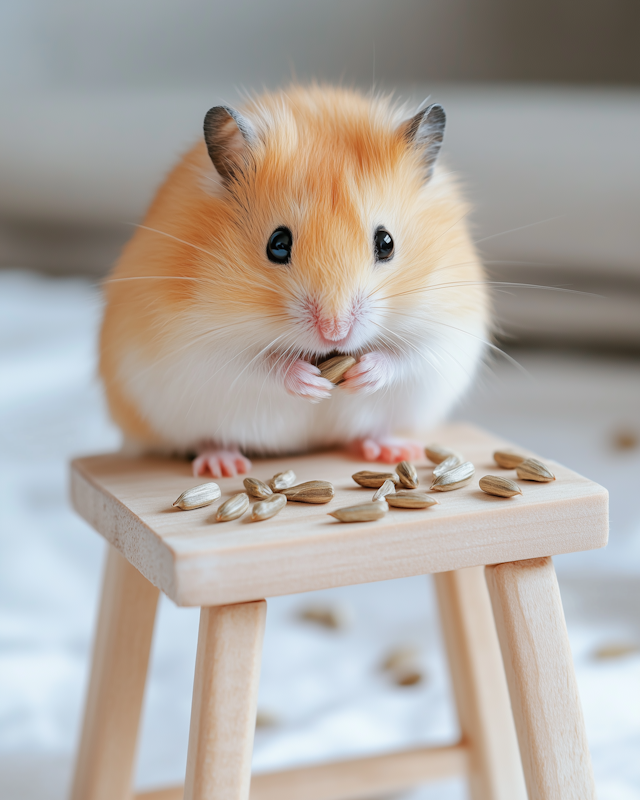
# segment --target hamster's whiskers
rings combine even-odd
[[[231,359],[228,360],[207,378],[203,384],[202,388],[206,387],[215,376],[226,366],[238,358],[243,353],[247,350],[256,345],[255,338],[249,345],[233,355]],[[275,343],[279,339],[286,334],[282,334],[270,342],[261,350],[247,363],[236,377],[228,388],[229,392],[231,390],[242,375],[261,354]],[[194,396],[189,407],[189,412],[190,412],[196,397]]]
[[[531,378],[530,373],[515,359],[489,340],[453,325],[435,319],[431,319],[402,311],[396,311],[391,309],[393,315],[400,315],[418,320],[421,324],[438,325],[443,326],[473,338],[488,347],[495,352],[500,354],[528,377]]]
[[[448,379],[442,374],[434,362],[426,357],[414,344],[396,332],[384,326],[377,322],[374,322],[377,326],[382,328],[403,342],[425,361],[428,365],[434,369],[437,373],[446,383],[450,383]],[[429,344],[423,343],[429,352],[437,359],[437,354]]]
[[[476,245],[480,243],[512,233],[552,221],[563,218],[566,215],[556,215],[556,216],[542,220],[540,220],[521,226],[501,232],[490,235],[474,242]]]
[[[215,255],[209,251],[191,242],[187,241],[161,230],[150,227],[140,223],[134,223],[126,222],[122,224],[128,225],[161,235],[162,235],[200,251],[214,259],[215,259]]]

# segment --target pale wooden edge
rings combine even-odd
[[[277,772],[253,775],[251,783],[250,800],[353,800],[405,790],[421,783],[466,775],[468,771],[468,747],[461,743],[451,746],[432,748],[423,748],[359,759],[340,761]],[[135,800],[183,800],[183,787],[179,786],[138,793]]]
[[[232,547],[216,552],[180,551],[170,537],[163,539],[114,496],[94,482],[83,458],[72,463],[71,491],[74,507],[94,528],[125,555],[143,575],[180,606],[214,606],[248,602],[268,597],[424,574],[431,574],[480,565],[515,561],[603,547],[608,537],[608,492],[590,481],[586,496],[555,500],[534,506],[530,514],[520,514],[517,505],[502,505],[492,525],[493,536],[478,536],[477,514],[466,513],[441,521],[435,512],[425,522],[425,529],[383,529],[373,526],[349,527],[348,535],[322,528],[290,544],[281,542]],[[375,558],[362,558],[366,552],[377,553]],[[421,538],[426,536],[431,540],[427,548]]]
[[[116,498],[102,487],[98,487],[87,473],[82,464],[82,458],[71,461],[70,480],[70,498],[75,511],[116,549],[151,583],[170,597],[175,594],[175,576],[174,555],[171,549],[158,535]]]
[[[184,796],[186,800],[209,800],[219,798],[226,800],[248,800],[251,775],[251,765],[263,640],[266,617],[266,602],[262,600],[244,604],[201,609]]]
[[[595,787],[585,728],[558,584],[551,558],[546,558],[489,566],[485,570],[507,677],[526,782],[530,800],[595,800]]]
[[[238,548],[234,553],[176,554],[174,578],[169,596],[180,606],[197,606],[247,602],[255,599],[420,575],[431,574],[494,563],[515,561],[605,547],[608,539],[608,492],[594,483],[594,493],[588,497],[548,504],[528,519],[505,514],[495,521],[494,536],[475,543],[476,523],[474,514],[464,514],[450,521],[448,530],[436,530],[435,520],[426,519],[424,532],[413,530],[395,535],[385,532],[377,535],[375,530],[350,529],[349,533],[327,547],[320,534],[303,538],[290,548],[270,547]],[[438,540],[424,553],[420,541],[422,535],[433,536]],[[368,560],[365,554],[371,549],[377,556]],[[548,517],[540,521],[540,514],[544,512]]]
[[[91,673],[70,800],[130,800],[138,731],[159,592],[114,548],[108,547],[104,573],[102,595],[91,664]]]
[[[462,737],[470,749],[469,787],[471,800],[528,800],[503,664],[489,596],[482,566],[436,574],[434,578],[442,624],[442,634],[446,647]]]

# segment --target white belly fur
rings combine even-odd
[[[247,369],[240,375],[236,360],[225,366],[209,351],[198,351],[197,347],[173,360],[163,358],[155,365],[146,362],[132,350],[122,366],[121,378],[126,390],[143,416],[162,437],[168,451],[194,452],[206,442],[222,447],[238,447],[249,455],[301,452],[342,445],[354,439],[387,435],[395,431],[431,427],[444,418],[468,386],[481,359],[483,329],[475,329],[472,336],[450,333],[434,367],[416,355],[404,371],[405,377],[370,395],[349,394],[336,387],[331,398],[316,404],[287,394],[282,386],[262,370]]]

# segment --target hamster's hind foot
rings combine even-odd
[[[202,451],[193,462],[193,472],[195,477],[210,475],[215,478],[226,477],[234,477],[239,474],[243,474],[248,473],[251,468],[251,461],[245,457],[237,450],[228,450],[208,449]]]
[[[377,461],[385,463],[398,463],[404,460],[412,461],[422,459],[424,454],[423,445],[417,442],[390,437],[382,438],[368,438],[352,442],[349,447],[350,451],[359,458],[369,461]]]

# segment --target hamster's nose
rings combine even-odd
[[[318,330],[324,339],[331,341],[339,341],[346,338],[349,334],[352,326],[352,320],[348,317],[340,317],[336,316],[326,317],[323,316],[318,318],[317,323]]]

